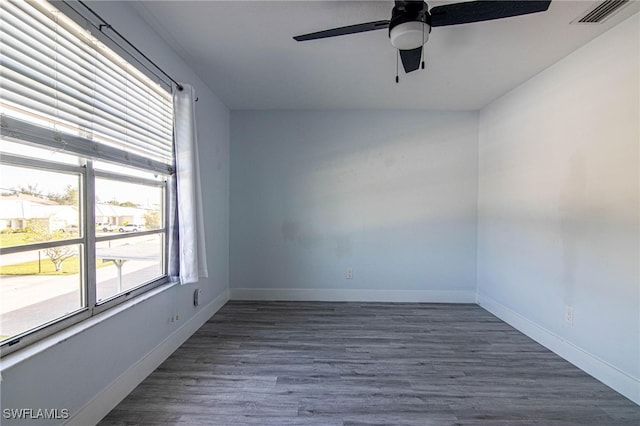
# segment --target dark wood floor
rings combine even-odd
[[[640,407],[631,402],[475,305],[354,303],[246,302],[232,301],[226,305],[107,416],[99,425],[168,424],[193,425],[345,425],[371,424],[410,425],[640,425]]]

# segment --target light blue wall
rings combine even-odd
[[[591,373],[640,403],[640,277],[639,203],[640,199],[639,150],[640,136],[639,55],[638,14],[627,20],[482,110],[480,116],[478,250],[478,287],[480,303],[518,322],[530,332],[537,333]],[[573,307],[573,326],[565,322],[565,313],[568,306]]]
[[[209,278],[196,284],[174,287],[119,314],[41,353],[2,371],[1,396],[1,408],[66,408],[73,415],[102,391],[124,372],[133,366],[180,327],[186,324],[205,306],[228,291],[229,158],[229,111],[206,86],[159,37],[140,19],[135,10],[125,3],[95,2],[90,5],[101,14],[137,46],[176,78],[195,86],[198,94],[197,117],[199,128],[201,175],[205,190],[203,194],[208,255]],[[201,289],[201,306],[195,309],[192,303],[192,294],[195,287]],[[169,316],[179,316],[178,322],[169,323]],[[40,425],[49,424],[45,420],[36,422]],[[25,421],[16,424],[29,424],[34,421]],[[11,423],[3,418],[2,425]],[[9,355],[15,358],[20,352]]]
[[[447,113],[416,111],[233,111],[231,119],[231,278],[232,296],[247,297],[304,298],[303,290],[324,292],[322,298],[346,297],[346,290],[382,290],[382,298],[398,300],[392,293],[403,292],[467,292],[475,301],[476,247],[477,146],[478,118],[476,113]],[[347,267],[353,267],[353,280],[345,280]]]

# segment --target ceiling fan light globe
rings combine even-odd
[[[402,50],[410,50],[418,48],[424,45],[427,41],[429,36],[430,26],[424,22],[416,21],[409,22],[405,22],[397,25],[391,29],[389,35],[392,45],[396,48]]]

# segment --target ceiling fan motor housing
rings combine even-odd
[[[428,11],[428,7],[426,3],[422,1],[396,1],[396,4],[392,11],[392,17],[389,26],[389,35],[392,45],[400,50],[410,50],[418,48],[422,46],[427,42],[431,28],[431,16]]]

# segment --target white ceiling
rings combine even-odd
[[[575,1],[554,0],[547,12],[480,23],[434,28],[425,47],[426,70],[405,74],[400,64],[400,84],[395,84],[396,50],[391,47],[386,30],[298,43],[291,38],[295,35],[364,22],[389,19],[393,1],[155,1],[137,2],[136,7],[143,18],[174,48],[230,109],[304,109],[359,108],[476,110],[523,82],[639,10],[640,2],[634,1],[600,25],[577,25],[569,23],[599,2],[588,0]],[[427,1],[430,7],[456,1]]]

